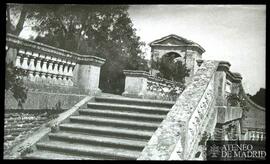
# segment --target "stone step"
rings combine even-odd
[[[123,120],[137,120],[149,122],[160,122],[164,119],[166,115],[154,114],[136,113],[131,113],[127,111],[128,112],[122,111],[122,112],[111,110],[107,110],[85,109],[80,109],[79,112],[80,115],[98,116],[108,117],[111,118],[115,118]]]
[[[148,123],[136,121],[127,120],[123,120],[108,118],[97,117],[85,116],[72,116],[71,115],[70,120],[72,123],[81,123],[97,125],[102,125],[112,127],[125,127],[131,129],[138,129],[153,130],[157,129],[160,123]]]
[[[91,102],[87,104],[88,108],[95,109],[111,110],[120,111],[127,111],[137,113],[148,113],[163,114],[167,114],[169,110],[169,108],[159,107],[149,107],[145,106],[129,105],[121,104],[103,103]]]
[[[126,138],[140,139],[145,140],[149,140],[150,138],[154,132],[154,131],[152,132],[140,130],[136,130],[124,128],[109,127],[103,126],[88,125],[84,124],[74,123],[67,123],[59,125],[60,129],[61,130],[66,131],[77,132],[94,134],[112,136]]]
[[[37,143],[36,147],[37,147],[38,150],[57,151],[55,152],[68,153],[74,155],[80,155],[93,157],[102,158],[109,158],[121,160],[136,160],[140,153],[140,151],[133,151],[124,149],[108,148],[110,147],[91,146],[83,144],[63,142],[59,141],[46,141],[48,142]]]
[[[130,98],[122,97],[124,98],[108,97],[95,97],[95,101],[98,102],[102,102],[118,104],[136,105],[143,106],[159,107],[163,107],[170,108],[176,103],[172,101],[151,100],[149,99],[140,99]]]
[[[66,154],[52,151],[39,150],[32,153],[26,155],[23,159],[33,159],[50,160],[62,160],[60,159],[69,160],[105,160],[101,158],[91,157],[83,156]]]
[[[67,132],[61,132],[57,133],[53,133],[49,134],[49,139],[52,140],[61,141],[65,141],[75,143],[80,143],[92,145],[109,147],[118,148],[123,148],[127,149],[134,150],[142,151],[144,147],[147,143],[146,141],[139,141],[126,139],[120,138],[115,138],[98,135],[82,134]]]

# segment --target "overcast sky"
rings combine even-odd
[[[243,84],[247,93],[254,94],[261,88],[265,88],[265,64],[266,16],[266,7],[262,5],[183,5],[131,5],[129,9],[129,13],[134,25],[137,30],[137,35],[147,44],[154,40],[170,34],[175,34],[193,41],[201,45],[206,51],[203,55],[203,59],[224,60],[231,62],[231,71],[241,73],[243,77]],[[150,48],[148,47],[147,53],[150,54]]]

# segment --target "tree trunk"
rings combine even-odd
[[[23,4],[22,7],[22,8],[18,23],[17,22],[16,28],[13,33],[14,34],[18,36],[23,29],[23,27],[27,13],[27,9],[26,8]]]

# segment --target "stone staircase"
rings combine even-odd
[[[60,124],[59,131],[55,133],[49,133],[48,140],[39,142],[36,146],[37,150],[32,153],[26,155],[24,158],[29,159],[70,159],[93,160],[136,160],[151,137],[174,103],[170,102],[153,100],[147,100],[124,98],[100,97],[96,97],[94,102],[87,103],[88,109],[79,109],[79,115],[69,117],[69,122]]]

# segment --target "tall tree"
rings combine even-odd
[[[145,45],[136,34],[134,27],[127,11],[129,6],[123,5],[95,5],[63,4],[60,5],[56,4],[38,4],[36,5],[24,5],[24,8],[31,8],[31,10],[27,10],[26,15],[24,20],[31,20],[37,23],[36,24],[33,29],[37,31],[40,35],[35,40],[54,46],[86,55],[95,55],[106,59],[106,62],[102,68],[101,71],[100,87],[106,92],[121,93],[124,88],[124,80],[123,69],[142,69],[147,70],[147,62],[142,58],[143,54],[141,47]]]

